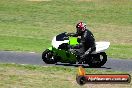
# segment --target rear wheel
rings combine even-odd
[[[48,64],[55,64],[57,62],[54,56],[53,52],[47,49],[42,53],[42,58],[45,63]]]
[[[106,62],[107,60],[107,56],[105,52],[101,52],[101,53],[93,55],[88,56],[87,61],[88,65],[91,67],[99,67],[103,66]]]

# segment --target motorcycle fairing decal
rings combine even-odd
[[[75,37],[69,37],[69,41],[70,39],[69,44],[71,45],[75,45],[80,43],[77,42],[77,38]]]
[[[52,50],[52,47],[47,48],[50,50]]]

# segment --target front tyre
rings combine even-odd
[[[87,60],[89,61],[87,61],[88,63],[89,67],[99,67],[103,66],[106,62],[107,60],[107,56],[105,52],[102,52],[94,55],[90,55]]]
[[[55,58],[54,59],[54,55],[53,52],[48,49],[46,49],[42,54],[42,60],[47,64],[55,64],[57,62]]]

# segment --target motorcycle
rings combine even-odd
[[[45,50],[42,54],[42,60],[47,64],[56,64],[57,62],[66,63],[75,64],[82,58],[79,56],[75,53],[71,52],[71,48],[70,50],[68,46],[69,45],[74,46],[78,44],[79,44],[78,38],[76,37],[74,37],[68,36],[66,32],[62,33],[61,33],[54,37],[53,36],[52,42],[52,46]],[[109,47],[110,46],[110,42],[102,41],[100,42],[95,42],[96,44],[96,50],[91,53],[86,55],[84,59],[82,60],[82,64],[87,64],[91,67],[100,67],[104,65],[107,61],[107,56],[105,52]],[[72,49],[72,51],[75,51],[76,53],[76,49]],[[85,54],[87,52],[86,50]]]

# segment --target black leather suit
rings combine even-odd
[[[95,45],[95,39],[92,33],[92,32],[87,29],[82,33],[78,33],[78,32],[72,35],[74,37],[81,36],[80,43],[78,45],[71,47],[74,49],[82,49],[83,51],[84,52],[90,49],[89,53],[93,52],[96,48]]]

